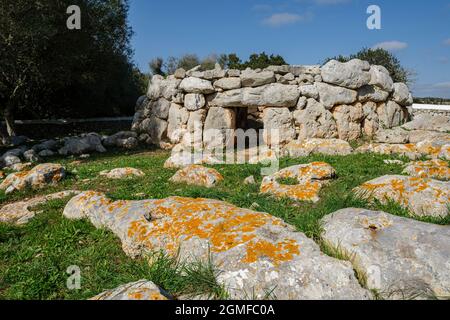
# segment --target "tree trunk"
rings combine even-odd
[[[9,137],[16,136],[15,128],[14,123],[14,118],[11,106],[7,106],[5,109],[4,114],[4,118],[8,135]]]

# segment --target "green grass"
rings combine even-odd
[[[69,221],[61,215],[67,199],[50,202],[40,207],[42,211],[26,225],[18,227],[0,224],[0,299],[85,299],[122,284],[143,279],[151,280],[176,297],[188,295],[205,295],[212,298],[227,298],[226,290],[216,283],[217,272],[213,266],[213,262],[184,264],[172,258],[161,255],[150,264],[144,259],[131,260],[123,253],[120,242],[111,232],[96,229],[87,221]],[[137,200],[178,196],[212,198],[226,201],[242,207],[270,213],[282,219],[321,244],[321,218],[339,209],[354,207],[381,210],[401,216],[410,216],[409,212],[392,203],[382,205],[378,203],[370,204],[354,197],[352,189],[369,180],[388,174],[401,174],[402,166],[384,164],[385,159],[407,159],[369,154],[357,154],[346,156],[326,156],[318,155],[296,159],[283,158],[280,162],[280,168],[316,161],[325,161],[336,169],[337,177],[321,191],[319,203],[299,203],[286,199],[278,200],[259,193],[259,184],[262,180],[260,173],[262,165],[213,165],[226,179],[214,189],[169,183],[169,179],[177,169],[164,169],[163,165],[170,152],[158,151],[124,153],[120,151],[99,155],[95,155],[79,164],[72,163],[74,159],[52,159],[52,161],[64,164],[70,173],[59,185],[36,191],[28,191],[6,196],[0,192],[0,205],[37,195],[70,189],[102,191],[113,199]],[[145,177],[117,180],[111,180],[97,176],[101,171],[125,166],[138,168],[147,173]],[[82,281],[80,290],[71,291],[66,288],[66,269],[72,265],[78,265],[81,269]],[[251,175],[257,180],[257,185],[244,185],[242,180]],[[450,219],[423,219],[419,220],[442,224],[450,224]]]

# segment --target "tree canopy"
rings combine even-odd
[[[145,91],[145,78],[131,62],[130,40],[132,33],[127,21],[129,5],[127,0],[60,0],[44,1],[22,0],[1,0],[0,5],[0,111],[9,123],[14,115],[37,118],[66,117],[82,117],[132,114],[135,100]],[[66,22],[69,17],[65,10],[71,5],[78,5],[81,10],[81,30],[68,30]]]

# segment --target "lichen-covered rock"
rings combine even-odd
[[[377,291],[385,299],[425,299],[446,298],[450,296],[450,245],[450,227],[430,224],[388,214],[389,213],[371,211],[363,209],[343,209],[325,217],[322,221],[323,231],[322,237],[328,245],[342,252],[351,259],[355,269],[366,275],[366,287]]]
[[[163,251],[172,255],[176,255],[183,261],[212,261],[219,272],[218,280],[229,293],[231,299],[244,299],[250,295],[256,299],[264,299],[268,292],[279,299],[369,299],[370,295],[367,290],[361,288],[356,279],[350,263],[337,260],[321,253],[318,245],[280,220],[268,214],[240,208],[219,200],[174,197],[158,200],[130,201],[121,201],[113,202],[100,193],[87,192],[73,198],[64,209],[64,216],[71,219],[88,218],[96,227],[109,229],[121,239],[125,252],[131,256],[140,256],[150,251]]]
[[[138,169],[127,167],[125,168],[116,168],[111,170],[107,170],[100,172],[100,176],[104,176],[109,179],[122,179],[132,177],[140,177],[145,176],[144,172]]]
[[[382,203],[386,203],[392,201],[397,203],[411,211],[414,215],[421,216],[444,217],[449,214],[448,205],[450,202],[450,182],[446,182],[429,179],[414,177],[395,175],[387,175],[367,182],[355,189],[356,194],[363,198],[370,200],[376,199]]]
[[[417,150],[423,155],[427,155],[433,158],[441,158],[446,160],[450,160],[448,156],[450,148],[450,134],[443,137],[438,137],[430,139],[425,140],[417,143],[416,146]]]
[[[141,280],[139,281],[122,285],[114,289],[106,291],[90,299],[99,301],[104,300],[111,300],[120,301],[129,300],[136,301],[134,300],[143,301],[169,300],[171,299],[168,293],[167,293],[154,284],[153,282],[145,280]]]
[[[31,199],[8,204],[0,208],[0,223],[8,223],[12,224],[21,225],[28,223],[30,219],[34,218],[36,212],[32,209],[37,206],[45,203],[52,200],[61,199],[65,198],[71,195],[79,194],[81,192],[77,191],[70,190],[42,196],[36,197]]]
[[[403,173],[411,176],[423,178],[430,178],[440,180],[450,180],[450,169],[447,161],[440,160],[435,158],[434,160],[413,162],[407,165]]]
[[[288,198],[299,201],[306,201],[317,202],[320,200],[319,193],[325,183],[335,176],[335,170],[329,164],[321,162],[316,162],[308,164],[294,166],[283,169],[270,176],[265,177],[262,182],[260,189],[261,193],[265,194],[269,194],[279,198]],[[299,184],[291,185],[282,184],[279,180],[289,178],[296,179]]]
[[[207,168],[199,165],[190,165],[183,168],[176,172],[174,176],[170,180],[171,182],[178,183],[185,183],[190,185],[194,185],[201,186],[209,188],[213,187],[219,182],[223,181],[223,176],[216,170],[211,168]]]
[[[415,160],[421,157],[422,155],[417,149],[416,144],[395,144],[373,143],[369,143],[371,144],[366,144],[356,149],[355,152],[360,153],[374,153],[386,155],[399,155],[407,157],[412,160]]]
[[[217,164],[222,164],[223,162],[217,159],[210,155],[202,153],[178,152],[173,152],[170,158],[166,160],[165,165],[164,163],[164,168],[183,168],[183,167],[195,164],[199,165],[204,164],[208,164],[212,165]]]
[[[270,163],[277,161],[278,161],[278,157],[276,152],[273,150],[266,148],[259,147],[257,151],[257,155],[251,156],[248,161],[249,164]]]
[[[402,127],[395,127],[397,128],[389,129],[379,130],[376,134],[374,138],[375,141],[380,143],[399,144],[405,144],[410,142],[409,136],[410,132],[401,128]]]
[[[339,155],[343,156],[351,154],[353,151],[353,149],[347,141],[336,139],[321,139],[314,138],[298,141],[293,141],[288,144],[284,146],[284,150],[287,155],[291,157],[305,157],[314,154],[335,155]]]
[[[38,189],[43,188],[50,184],[56,184],[65,177],[65,168],[58,164],[47,163],[35,166],[32,170],[20,172],[10,174],[0,185],[0,190],[5,190],[6,195],[15,191],[19,191],[23,190],[27,188]]]

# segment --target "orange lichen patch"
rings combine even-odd
[[[441,180],[450,180],[450,169],[447,161],[440,160],[434,159],[436,160],[414,162],[407,166],[404,172],[405,173],[415,177],[426,178],[433,178]]]
[[[215,169],[208,168],[198,165],[190,165],[180,170],[169,180],[176,183],[187,183],[187,184],[203,186],[207,187],[211,187],[224,179],[222,175]]]
[[[157,250],[163,248],[170,254],[175,255],[182,242],[192,239],[200,239],[209,241],[211,252],[216,253],[224,252],[244,244],[248,245],[250,241],[257,239],[257,230],[267,224],[279,226],[283,223],[270,215],[239,208],[219,201],[204,199],[194,199],[174,197],[168,199],[163,203],[159,202],[158,206],[151,210],[151,214],[163,216],[165,218],[148,221],[142,218],[131,222],[128,227],[127,236],[141,243],[147,248]],[[277,255],[268,256],[276,263],[287,261],[293,255],[281,254],[283,250],[291,250],[289,239],[284,239]]]
[[[277,197],[281,198],[285,197],[300,201],[317,201],[318,195],[320,191],[322,186],[320,182],[316,181],[307,181],[297,185],[281,185],[274,181],[270,181],[261,185],[260,191],[263,193],[269,193]]]
[[[247,250],[246,257],[242,259],[242,262],[247,263],[253,263],[264,257],[268,258],[276,265],[282,262],[291,261],[295,255],[299,255],[300,251],[299,246],[296,241],[291,239],[288,239],[281,242],[274,244],[268,241],[262,240],[255,242],[250,242],[247,246]]]

